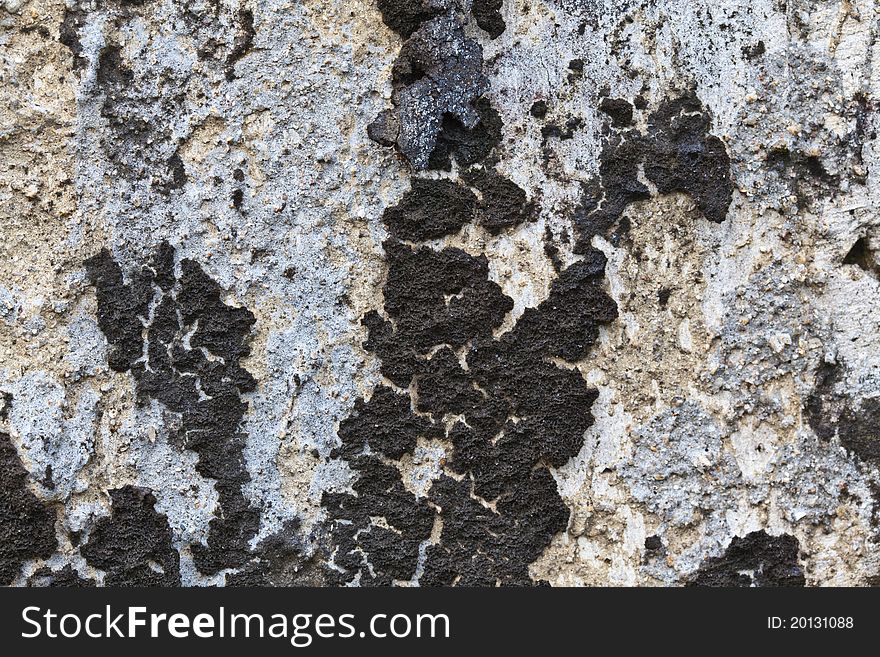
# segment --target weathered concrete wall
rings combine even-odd
[[[6,0],[0,7],[0,250],[0,581],[13,585],[110,584],[511,584],[604,585],[753,584],[864,585],[879,582],[880,250],[878,123],[880,9],[873,0],[190,0]]]

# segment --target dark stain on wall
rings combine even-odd
[[[839,435],[841,444],[849,451],[855,454],[863,461],[876,465],[880,465],[880,397],[864,399],[856,409],[850,404],[844,409],[839,422]]]
[[[173,545],[171,533],[166,517],[154,510],[156,499],[149,490],[132,486],[126,486],[120,489],[110,490],[112,515],[99,519],[90,533],[88,542],[81,548],[81,553],[89,565],[106,572],[104,583],[107,586],[176,586],[180,584],[180,557]]]
[[[222,290],[193,260],[181,260],[179,277],[175,271],[174,248],[163,242],[148,265],[129,273],[127,283],[119,266],[106,249],[86,263],[89,277],[97,292],[99,326],[111,345],[109,364],[116,371],[130,371],[136,382],[139,401],[156,400],[179,417],[179,425],[171,439],[198,454],[197,472],[204,477],[215,479],[219,500],[206,545],[191,546],[197,569],[207,574],[242,565],[250,558],[249,542],[259,529],[259,511],[247,501],[241,489],[250,479],[244,461],[245,436],[238,429],[248,406],[241,396],[256,389],[256,381],[239,363],[249,352],[250,331],[256,319],[247,308],[229,306],[222,301]]]
[[[71,51],[72,59],[72,67],[75,73],[86,67],[87,61],[86,57],[82,55],[82,45],[79,36],[79,30],[84,26],[87,13],[76,4],[70,7],[66,7],[62,21],[59,27],[59,41]]]
[[[780,587],[805,586],[805,577],[798,560],[799,546],[797,539],[787,534],[772,536],[762,530],[751,533],[744,537],[734,537],[723,556],[709,559],[704,562],[689,584],[690,586],[717,587],[725,586],[730,587]]]
[[[450,169],[455,158],[463,183],[413,180],[413,190],[383,216],[393,238],[383,244],[389,268],[384,291],[384,312],[371,311],[362,319],[369,332],[364,347],[379,356],[381,372],[393,386],[379,385],[368,399],[359,399],[351,416],[339,425],[340,445],[330,456],[345,459],[355,476],[352,493],[324,493],[333,577],[337,583],[384,584],[414,580],[424,585],[532,585],[528,570],[570,518],[549,468],[561,466],[578,453],[593,419],[590,409],[597,396],[576,368],[559,365],[553,359],[576,361],[585,357],[598,336],[598,326],[616,318],[616,306],[603,290],[605,256],[593,249],[560,273],[544,303],[525,311],[513,328],[499,336],[494,335],[514,304],[489,277],[488,259],[455,249],[402,244],[399,239],[417,242],[449,234],[472,220],[494,233],[514,228],[533,217],[534,207],[523,190],[496,171],[502,124],[479,83],[466,104],[479,112],[479,123],[446,111],[437,139],[420,151],[412,166]],[[438,465],[441,471],[423,497],[405,487],[401,469],[420,441],[444,443],[447,455]],[[423,34],[452,45],[459,39],[452,23],[445,24],[446,33],[428,30],[431,20],[414,32],[395,68],[395,85],[412,85],[424,79],[427,68],[410,66],[417,48],[434,48]],[[482,64],[479,46],[465,48],[440,72],[447,78],[473,81]],[[396,142],[389,133],[421,118],[387,114],[371,126],[371,137],[387,145]],[[500,2],[479,3],[485,19],[500,9]],[[436,216],[436,207],[450,208],[447,216]]]
[[[56,514],[33,494],[28,485],[28,475],[9,436],[0,431],[0,585],[7,585],[13,582],[18,575],[24,562],[31,559],[50,558],[57,548],[55,529]]]
[[[149,180],[155,189],[165,195],[182,188],[187,179],[183,163],[178,153],[178,144],[172,136],[169,121],[178,114],[183,101],[183,92],[163,94],[157,98],[146,97],[139,89],[135,73],[123,59],[121,46],[111,43],[101,51],[95,76],[94,93],[101,97],[100,114],[107,122],[110,131],[105,138],[104,150],[109,160],[131,181]]]
[[[384,214],[384,221],[392,237],[408,241],[421,241],[438,238],[456,232],[463,226],[473,220],[478,199],[467,187],[448,180],[441,180],[413,178],[411,191],[407,192],[398,204],[387,209]]]
[[[711,118],[695,94],[688,91],[678,96],[664,100],[648,118],[646,134],[632,128],[620,129],[614,126],[626,125],[630,111],[608,105],[613,101],[607,98],[602,101],[603,110],[611,116],[612,122],[607,128],[599,165],[599,180],[585,186],[582,205],[575,218],[579,234],[576,252],[587,249],[593,234],[605,234],[617,224],[629,203],[650,198],[651,192],[638,178],[640,167],[659,194],[682,192],[689,195],[707,220],[718,223],[724,220],[733,196],[733,183],[730,172],[730,160],[723,142],[710,134]]]
[[[501,35],[506,29],[506,24],[501,15],[501,11],[503,6],[503,0],[473,0],[472,13],[479,27],[488,33],[490,38],[494,39]]]
[[[844,367],[838,363],[822,363],[815,373],[815,381],[813,389],[804,404],[804,413],[808,423],[815,433],[821,440],[828,441],[835,437],[837,431],[838,421],[846,401],[845,397],[836,391],[836,387],[843,375]]]
[[[823,363],[816,372],[814,388],[804,404],[804,413],[809,424],[817,436],[824,441],[829,441],[837,437],[841,445],[865,463],[880,465],[880,397],[867,398],[858,403],[839,391],[838,385],[845,375],[845,367],[841,364]]]
[[[235,78],[235,64],[251,49],[256,32],[254,26],[254,19],[253,12],[249,9],[241,8],[236,15],[236,29],[231,48],[226,60],[225,71],[226,80],[230,81]]]
[[[325,584],[325,577],[321,567],[312,559],[306,557],[307,549],[300,534],[300,523],[298,519],[292,519],[284,524],[278,532],[263,539],[252,553],[251,560],[239,570],[226,576],[226,585],[234,586],[320,586]]]
[[[32,587],[54,587],[61,588],[84,587],[93,587],[97,584],[92,580],[83,577],[69,564],[58,570],[53,570],[48,567],[43,567],[38,570],[28,579],[27,586]]]

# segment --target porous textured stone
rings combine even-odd
[[[871,0],[146,0],[20,0],[0,4],[0,576],[6,586],[530,585],[816,586],[880,584],[880,149],[880,8]]]

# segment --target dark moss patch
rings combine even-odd
[[[764,530],[751,533],[744,537],[734,537],[730,545],[723,556],[706,560],[688,585],[693,586],[716,587],[722,586],[737,587],[779,587],[806,586],[803,571],[798,561],[799,545],[797,539],[789,535],[770,536]]]
[[[649,189],[637,178],[643,150],[641,135],[632,129],[621,134],[612,134],[607,137],[599,159],[599,180],[582,186],[582,203],[575,216],[575,223],[579,237],[576,248],[588,248],[593,235],[605,234],[617,224],[624,210],[630,203],[650,198]]]
[[[407,192],[398,204],[385,210],[383,220],[392,236],[400,240],[419,241],[438,238],[458,231],[461,227],[473,220],[477,202],[477,198],[468,188],[448,180],[438,180],[413,178],[411,190]]]
[[[599,105],[599,109],[611,118],[613,126],[619,128],[631,125],[633,117],[633,107],[628,101],[618,98],[603,98]]]
[[[658,551],[662,549],[663,545],[662,541],[660,537],[655,535],[646,537],[644,545],[645,549],[649,551]]]
[[[555,534],[565,529],[570,512],[558,494],[555,481],[547,469],[539,467],[517,481],[522,487],[514,494],[509,492],[497,500],[498,513],[486,507],[471,495],[467,481],[461,482],[447,476],[441,477],[432,488],[432,497],[444,510],[444,524],[440,542],[428,548],[424,575],[419,582],[428,586],[468,586],[533,585],[527,567],[540,556]]]
[[[658,303],[661,308],[665,308],[667,305],[672,292],[672,290],[668,288],[661,288],[658,292]]]
[[[390,499],[345,495],[325,496],[324,504],[332,512],[334,541],[346,555],[344,581],[379,583],[415,578],[419,546],[430,534],[437,512],[444,523],[439,543],[426,548],[420,583],[430,585],[465,584],[529,584],[528,567],[567,524],[568,514],[547,466],[561,466],[580,451],[585,430],[593,423],[590,408],[596,397],[577,370],[558,367],[547,359],[583,359],[598,336],[598,325],[616,318],[616,307],[602,289],[605,259],[596,251],[563,271],[543,303],[526,311],[512,330],[495,339],[491,332],[513,305],[488,278],[486,261],[449,248],[439,252],[387,243],[390,271],[385,290],[385,310],[393,324],[372,312],[364,320],[371,330],[366,347],[381,356],[383,373],[402,389],[414,384],[416,410],[426,416],[413,415],[409,396],[379,387],[370,402],[358,401],[354,415],[340,426],[341,447],[333,456],[344,456],[358,475],[358,485],[371,492],[378,486],[393,493]],[[444,435],[442,421],[451,415],[463,416],[445,435],[454,447],[443,476],[432,485],[426,501],[403,492],[399,471],[361,452],[365,446],[393,460],[413,451],[417,437],[430,439]],[[365,523],[375,517],[384,517],[395,531]],[[480,501],[495,501],[495,512]]]
[[[460,189],[434,186],[450,199],[451,217],[436,218],[408,197],[385,214],[393,238],[384,245],[390,271],[384,289],[384,315],[372,310],[362,320],[369,332],[364,347],[379,356],[382,374],[404,393],[379,385],[369,400],[357,400],[352,416],[339,425],[340,444],[331,457],[344,458],[355,475],[354,493],[325,493],[321,503],[327,508],[332,574],[337,583],[383,584],[415,580],[424,585],[461,585],[532,584],[527,568],[567,525],[569,512],[558,493],[550,467],[562,465],[581,450],[584,432],[593,422],[590,408],[597,396],[577,369],[557,366],[551,359],[576,360],[585,357],[598,336],[598,325],[616,318],[616,304],[602,291],[605,258],[595,250],[564,270],[557,250],[550,249],[559,274],[546,301],[524,312],[514,328],[495,338],[494,333],[514,304],[489,277],[488,261],[451,248],[440,250],[402,245],[398,238],[428,239],[457,230],[465,213],[458,211]],[[395,144],[416,168],[450,169],[455,159],[464,182],[478,192],[479,201],[471,218],[495,233],[529,220],[535,210],[522,189],[495,171],[495,147],[501,140],[501,119],[479,90],[475,49],[459,39],[460,24],[449,15],[422,22],[404,48],[394,70],[395,106],[370,126],[370,137],[381,144]],[[422,138],[433,130],[437,120],[423,121],[413,149],[402,139],[416,117],[404,112],[410,89],[429,90],[435,79],[455,76],[464,81],[456,92],[477,110],[479,120],[464,121],[459,112],[445,111],[435,141]],[[426,497],[418,498],[407,490],[395,462],[414,452],[417,442],[444,438],[452,447]],[[458,50],[454,65],[438,67],[431,49],[441,42]],[[492,24],[476,15],[483,11],[491,20],[502,4],[494,0],[473,5],[478,23],[492,35]],[[564,130],[545,126],[544,137],[571,138],[581,125],[580,119],[570,118]],[[443,522],[438,543],[427,542],[439,520]],[[534,104],[532,114],[543,119],[546,104]],[[429,106],[444,94],[436,91],[420,104]],[[583,72],[583,62],[572,62],[573,76]]]
[[[41,568],[30,577],[26,586],[33,587],[68,588],[94,587],[95,583],[93,580],[84,578],[69,564],[58,570],[53,570],[47,567]]]
[[[31,559],[50,558],[58,546],[55,531],[55,514],[33,494],[28,486],[28,475],[9,436],[0,432],[0,584],[9,585],[18,576],[24,562]]]
[[[490,38],[494,39],[501,35],[506,29],[506,24],[501,15],[501,10],[503,6],[503,0],[474,0],[472,8],[472,13],[479,27],[488,33]]]
[[[129,274],[127,283],[120,268],[106,249],[86,263],[88,274],[97,291],[99,326],[111,345],[110,366],[117,371],[130,371],[137,384],[138,400],[156,400],[181,418],[173,439],[199,455],[197,470],[204,477],[215,479],[220,505],[211,522],[207,544],[191,547],[197,568],[207,574],[243,564],[249,557],[249,541],[259,527],[259,513],[245,498],[241,487],[250,480],[243,458],[245,438],[238,430],[247,406],[241,395],[254,390],[257,382],[239,363],[249,352],[250,331],[256,319],[249,310],[224,304],[220,287],[193,260],[181,260],[179,277],[175,272],[175,257],[173,247],[163,242],[148,265]]]
[[[628,204],[651,197],[649,189],[637,179],[640,166],[661,195],[679,191],[688,194],[707,220],[718,223],[724,220],[733,196],[733,183],[730,173],[730,160],[723,142],[709,133],[712,120],[694,93],[689,91],[677,97],[663,101],[655,112],[649,116],[646,135],[634,129],[616,130],[613,117],[600,154],[599,181],[585,187],[581,206],[574,219],[579,232],[576,253],[588,249],[593,234],[606,234],[617,225]]]
[[[553,232],[549,226],[546,226],[544,236],[544,252],[550,261],[556,272],[558,273],[562,270],[563,266],[562,258],[560,256],[560,248],[556,245]]]
[[[497,234],[504,230],[521,224],[531,219],[535,211],[535,205],[528,201],[525,191],[513,182],[490,169],[483,168],[471,170],[463,175],[465,181],[480,192],[481,198],[477,215],[477,222],[493,234]]]
[[[232,191],[231,199],[233,208],[237,210],[237,211],[241,211],[243,203],[244,195],[243,191],[241,189],[237,189]]]
[[[782,144],[769,150],[764,163],[768,170],[778,175],[791,189],[798,201],[798,206],[804,208],[810,205],[810,195],[808,191],[811,187],[819,189],[823,194],[834,192],[838,187],[840,181],[839,176],[829,173],[821,159],[813,154],[807,154],[800,150],[790,150],[787,145]]]
[[[233,80],[235,77],[235,65],[252,47],[256,32],[254,26],[254,19],[253,12],[249,9],[239,9],[236,18],[236,32],[233,41],[232,47],[226,60],[226,71],[225,75],[227,80]]]
[[[166,517],[155,511],[155,498],[150,491],[132,486],[110,491],[112,506],[111,516],[100,519],[91,531],[88,542],[80,550],[89,565],[105,571],[105,586],[176,586],[180,584],[179,554],[173,547],[171,534]]]

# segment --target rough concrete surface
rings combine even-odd
[[[14,586],[161,585],[871,585],[880,583],[880,117],[880,6],[869,0],[4,0],[0,16],[0,580]]]

